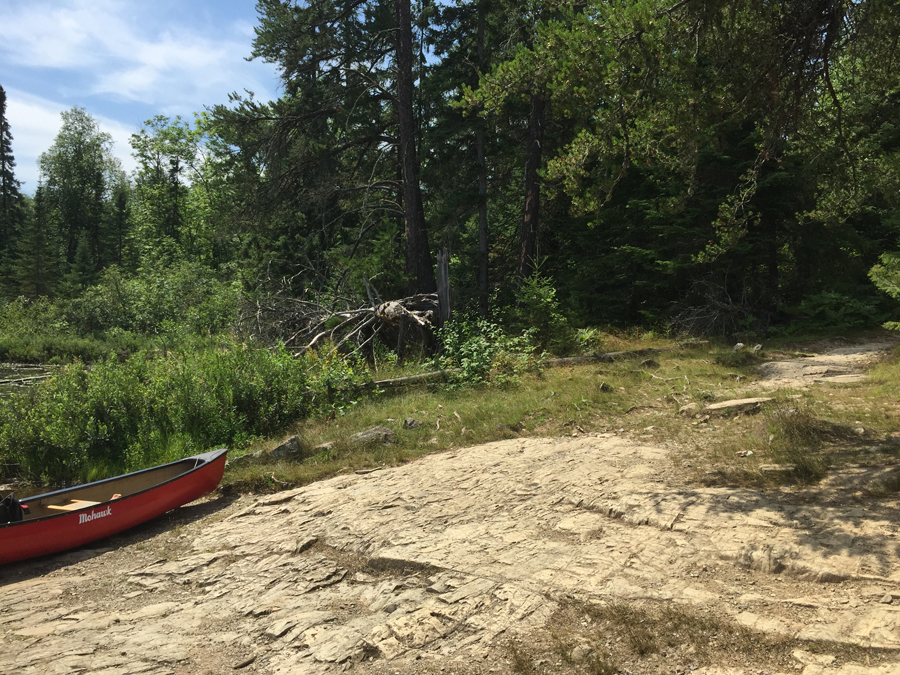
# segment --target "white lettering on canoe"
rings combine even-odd
[[[79,523],[80,524],[91,521],[98,518],[102,518],[111,515],[111,506],[109,506],[105,509],[97,512],[93,511],[89,514],[80,514]]]

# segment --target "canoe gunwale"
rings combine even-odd
[[[181,464],[188,464],[193,462],[194,466],[171,477],[155,483],[149,486],[123,495],[119,498],[114,500],[106,500],[78,509],[54,513],[7,523],[0,523],[0,530],[46,521],[58,518],[63,518],[74,513],[79,513],[112,504],[121,504],[131,498],[160,488],[166,485],[181,479],[204,468],[229,451],[225,447],[165,464],[80,485],[31,496],[21,501],[26,504],[33,503],[50,498],[61,497],[69,493],[122,481],[123,479],[138,476]]]

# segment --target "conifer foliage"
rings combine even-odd
[[[258,23],[248,55],[276,66],[283,89],[272,102],[238,93],[189,121],[156,116],[131,138],[138,169],[126,177],[111,155],[111,139],[85,109],[63,112],[62,130],[40,161],[41,183],[31,199],[19,194],[3,92],[0,88],[0,260],[6,297],[47,295],[75,301],[114,279],[139,278],[152,285],[166,266],[201,265],[220,283],[240,285],[259,317],[272,308],[336,298],[350,308],[435,289],[435,254],[447,250],[456,308],[514,316],[531,288],[540,286],[573,325],[650,323],[703,332],[763,331],[810,319],[823,304],[860,303],[869,322],[897,311],[892,299],[870,282],[869,270],[880,285],[900,240],[900,14],[894,0],[788,0],[778,3],[713,0],[646,0],[545,3],[510,0],[257,0]]]
[[[16,179],[14,171],[16,164],[12,147],[13,136],[7,118],[7,99],[5,90],[0,85],[0,260],[7,255],[24,217],[24,201],[20,191],[20,182]]]

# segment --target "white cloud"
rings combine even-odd
[[[37,185],[37,156],[50,147],[61,125],[59,113],[78,104],[99,120],[101,128],[112,135],[116,143],[114,150],[126,169],[134,168],[128,140],[140,123],[156,114],[191,118],[193,113],[227,100],[228,92],[253,90],[261,100],[273,97],[277,84],[275,69],[269,64],[244,60],[250,51],[254,25],[252,0],[239,3],[216,0],[35,0],[0,0],[0,77],[8,95],[8,117],[14,137],[13,148],[17,162],[16,174],[30,194]]]
[[[229,91],[250,89],[265,97],[269,96],[273,85],[272,68],[261,63],[247,63],[244,58],[250,52],[250,40],[246,34],[248,26],[239,21],[231,23],[228,30],[234,37],[212,34],[210,26],[203,26],[209,34],[181,26],[177,15],[169,15],[163,5],[121,0],[13,0],[0,7],[0,24],[9,27],[0,46],[2,60],[24,69],[44,68],[82,73],[90,94],[154,105],[170,113],[190,113],[205,105],[223,102]]]
[[[32,194],[37,185],[39,172],[38,161],[40,155],[51,147],[61,127],[61,113],[71,107],[13,89],[7,89],[7,117],[13,136],[13,151],[16,161],[16,178],[24,183],[23,191]],[[94,115],[102,131],[110,134],[114,140],[113,154],[120,159],[125,170],[130,172],[137,166],[130,154],[131,150],[129,143],[130,137],[137,129],[105,117]]]

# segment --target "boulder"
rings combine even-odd
[[[303,459],[303,451],[298,439],[296,436],[292,436],[275,448],[269,454],[272,460],[281,460],[298,461]]]
[[[696,414],[700,411],[700,405],[696,403],[691,402],[684,405],[679,408],[679,414],[685,416],[692,416]]]
[[[353,435],[350,439],[353,444],[361,446],[378,443],[387,444],[393,442],[395,438],[394,432],[389,428],[382,426],[377,426]]]

